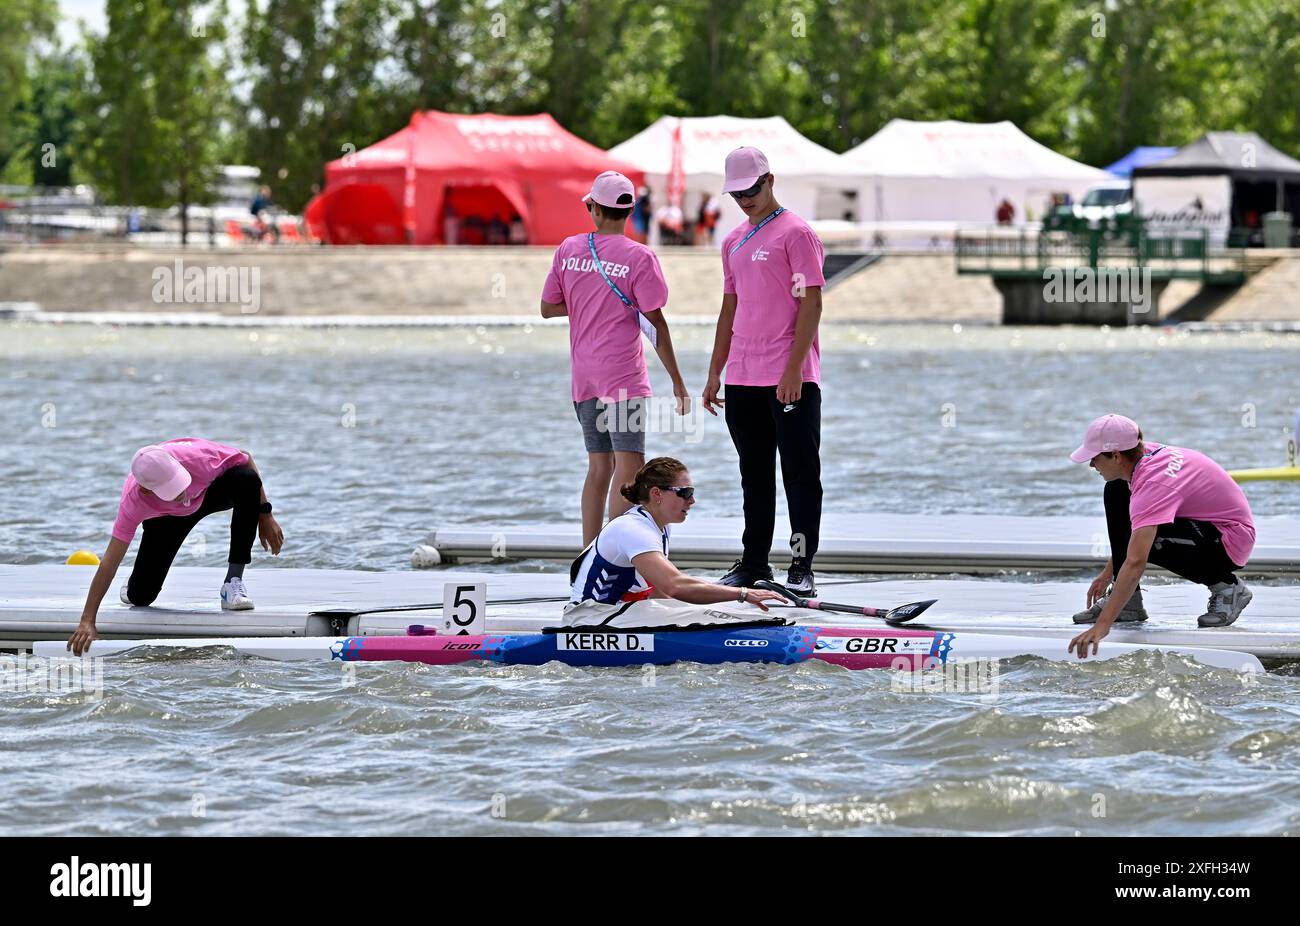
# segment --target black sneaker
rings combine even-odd
[[[773,572],[769,564],[759,567],[744,563],[742,560],[737,560],[730,569],[717,583],[733,587],[752,587],[756,582],[765,580],[770,581],[774,578]]]
[[[788,571],[785,586],[789,591],[802,598],[811,598],[816,596],[816,589],[814,575],[810,562],[796,559],[792,561]]]

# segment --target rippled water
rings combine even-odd
[[[279,565],[387,569],[405,567],[411,548],[435,527],[452,523],[555,522],[576,519],[586,456],[568,394],[567,336],[564,328],[319,331],[51,327],[0,323],[0,424],[7,439],[0,443],[0,563],[61,562],[72,548],[104,546],[131,453],[145,443],[182,435],[201,435],[251,449],[260,465],[288,540]],[[1153,330],[1028,329],[826,325],[823,332],[824,382],[823,464],[827,511],[1100,515],[1100,479],[1067,460],[1089,419],[1110,409],[1128,412],[1155,438],[1202,449],[1229,466],[1279,465],[1300,398],[1300,337],[1281,335],[1186,335]],[[686,421],[693,431],[649,435],[648,452],[677,454],[691,466],[702,516],[737,514],[741,505],[734,453],[723,420],[700,413]],[[701,391],[712,337],[711,328],[681,327],[674,334],[689,387]],[[1286,514],[1296,509],[1294,483],[1257,483],[1247,487],[1257,515]],[[219,563],[222,543],[212,543],[208,560],[190,558],[188,564]]]
[[[341,678],[339,666],[270,663],[215,651],[198,660],[155,654],[105,664],[102,697],[0,690],[0,831],[43,834],[792,833],[1286,834],[1300,828],[1300,682],[1293,667],[1250,679],[1148,654],[1081,666],[1026,659],[1000,663],[995,692],[905,691],[893,675],[810,664],[795,667],[682,665],[642,670],[364,664]],[[583,468],[579,431],[567,401],[564,330],[271,331],[1,327],[0,562],[59,562],[74,546],[102,547],[130,452],[145,442],[194,433],[250,447],[264,471],[289,541],[278,565],[404,569],[411,546],[437,524],[572,519]],[[1230,465],[1274,465],[1300,397],[1300,338],[1114,331],[828,326],[824,329],[827,509],[1035,514],[1099,512],[1099,481],[1064,459],[1089,418],[1111,407],[1134,415],[1152,436],[1204,449]],[[738,510],[734,457],[722,423],[707,419],[696,443],[679,434],[651,436],[650,451],[679,453],[691,465],[707,515]],[[676,332],[689,384],[698,392],[711,335],[703,328]],[[1296,507],[1292,484],[1249,486],[1257,514],[1286,514]]]
[[[1300,737],[1293,677],[1244,678],[1160,655],[1078,666],[1027,659],[1002,662],[994,694],[907,692],[889,672],[852,672],[817,663],[794,667],[677,665],[654,671],[494,667],[359,666],[354,687],[342,687],[338,666],[276,664],[213,653],[207,659],[137,658],[108,667],[103,701],[87,704],[72,696],[4,693],[5,724],[0,729],[0,825],[6,832],[53,834],[607,833],[618,832],[729,833],[1284,834],[1300,828]]]

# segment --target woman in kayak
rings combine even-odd
[[[662,629],[675,626],[791,623],[781,618],[765,614],[768,601],[784,601],[780,595],[769,590],[727,586],[683,574],[668,560],[670,525],[683,522],[695,501],[690,474],[683,463],[668,456],[649,460],[620,491],[633,508],[609,522],[571,565],[571,597],[564,614],[564,626],[602,627],[613,629],[647,628]]]

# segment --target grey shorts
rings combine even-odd
[[[585,446],[588,453],[631,452],[645,454],[645,398],[628,399],[622,402],[606,404],[595,398],[573,403],[576,414],[582,427]]]

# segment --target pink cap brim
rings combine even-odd
[[[724,193],[736,192],[748,189],[756,184],[760,177],[765,176],[765,174],[759,174],[747,179],[742,178],[733,180],[725,181],[723,188]]]
[[[1082,445],[1070,454],[1070,459],[1076,463],[1082,463],[1090,461],[1097,454],[1085,445]]]

